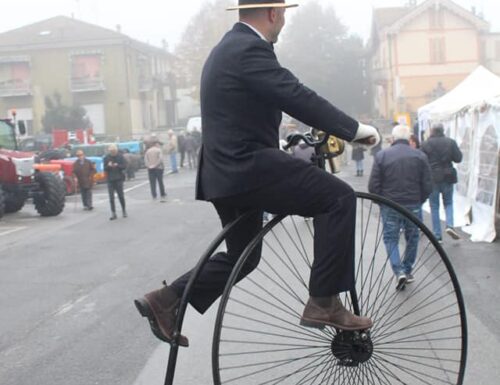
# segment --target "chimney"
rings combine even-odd
[[[122,33],[122,28],[120,24],[117,24],[116,26],[116,30],[118,33]]]
[[[476,15],[476,8],[477,7],[473,6],[471,8],[471,13],[474,15]]]

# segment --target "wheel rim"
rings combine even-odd
[[[257,269],[246,278],[234,285],[238,273],[244,261],[240,260],[235,269],[221,301],[215,327],[213,351],[213,371],[215,384],[379,384],[462,384],[465,366],[467,338],[464,304],[455,274],[444,252],[427,228],[418,224],[421,233],[414,270],[415,282],[408,284],[405,291],[396,291],[394,278],[383,237],[384,224],[380,214],[380,206],[389,207],[399,213],[407,213],[389,201],[367,194],[358,194],[356,241],[356,288],[361,313],[374,318],[374,325],[369,334],[369,343],[362,346],[353,344],[349,336],[339,344],[339,331],[328,327],[321,330],[302,327],[299,322],[308,294],[307,285],[313,253],[313,223],[297,217],[275,218],[262,232],[263,248],[262,259]],[[352,309],[351,297],[343,293],[341,297],[347,309]],[[401,233],[399,247],[403,250],[404,239]],[[340,359],[350,354],[350,361]],[[242,257],[250,251],[250,245]]]

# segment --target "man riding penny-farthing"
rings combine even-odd
[[[224,230],[207,251],[198,266],[162,288],[146,294],[134,302],[142,316],[147,317],[154,335],[172,346],[166,383],[172,383],[178,345],[188,347],[188,338],[179,333],[187,302],[202,314],[226,291],[225,299],[229,296],[228,282],[234,285],[257,269],[266,241],[261,235],[263,210],[277,215],[271,226],[288,214],[314,218],[313,249],[306,300],[300,301],[302,307],[296,326],[314,332],[330,328],[343,335],[330,347],[336,356],[344,354],[343,344],[355,345],[358,338],[364,361],[371,354],[365,342],[369,337],[369,330],[376,321],[362,315],[356,300],[345,301],[346,293],[355,294],[356,265],[354,256],[357,196],[348,184],[312,164],[292,157],[279,149],[279,126],[283,112],[315,128],[350,142],[356,142],[367,146],[379,144],[380,136],[375,128],[356,121],[305,86],[289,71],[279,64],[273,48],[284,25],[286,8],[297,6],[284,1],[240,0],[238,6],[231,8],[239,11],[239,20],[212,51],[204,65],[201,81],[201,108],[203,127],[203,138],[196,187],[196,199],[212,202],[219,216]],[[218,359],[214,364],[214,383],[232,382],[220,378]],[[224,240],[228,251],[213,253]]]

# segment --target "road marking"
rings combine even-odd
[[[0,236],[4,236],[27,229],[27,227],[9,227],[2,229],[0,227]]]
[[[115,278],[117,277],[129,269],[129,265],[122,265],[114,270],[110,275],[111,277]]]
[[[60,316],[70,311],[74,306],[83,301],[88,297],[88,295],[84,295],[77,299],[78,300],[68,302],[62,305],[54,314],[56,316]]]
[[[125,193],[127,193],[144,186],[149,184],[149,181],[145,181],[145,182],[139,184],[124,190]]]

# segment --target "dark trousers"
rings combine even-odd
[[[116,192],[117,195],[123,212],[124,211],[126,207],[125,202],[124,192],[123,188],[124,184],[123,180],[118,180],[116,181],[108,181],[107,185],[108,185],[109,200],[110,202],[111,211],[114,213],[116,212],[115,201],[114,193]]]
[[[156,169],[148,169],[148,171],[151,193],[153,198],[156,198],[157,196],[156,184],[158,183],[161,197],[165,197],[166,195],[163,180],[164,169],[160,169],[154,168]]]
[[[180,166],[181,168],[184,167],[185,153],[187,152],[183,151],[179,151],[180,153]]]
[[[325,297],[351,290],[354,286],[354,238],[355,232],[356,198],[351,187],[336,177],[316,167],[307,165],[303,170],[273,184],[249,193],[213,201],[223,226],[231,222],[240,215],[250,210],[258,209],[250,218],[242,223],[226,237],[227,252],[217,252],[205,266],[194,286],[190,302],[200,313],[205,312],[216,299],[221,295],[235,263],[246,246],[262,228],[262,211],[278,214],[292,214],[308,217],[314,217],[314,258],[309,285],[309,294],[314,297]],[[249,258],[239,279],[247,275],[258,265],[261,254],[260,245]],[[172,283],[171,287],[181,296],[192,272],[191,270]]]
[[[92,193],[91,188],[80,188],[80,191],[83,205],[85,208],[89,208],[92,207]]]

